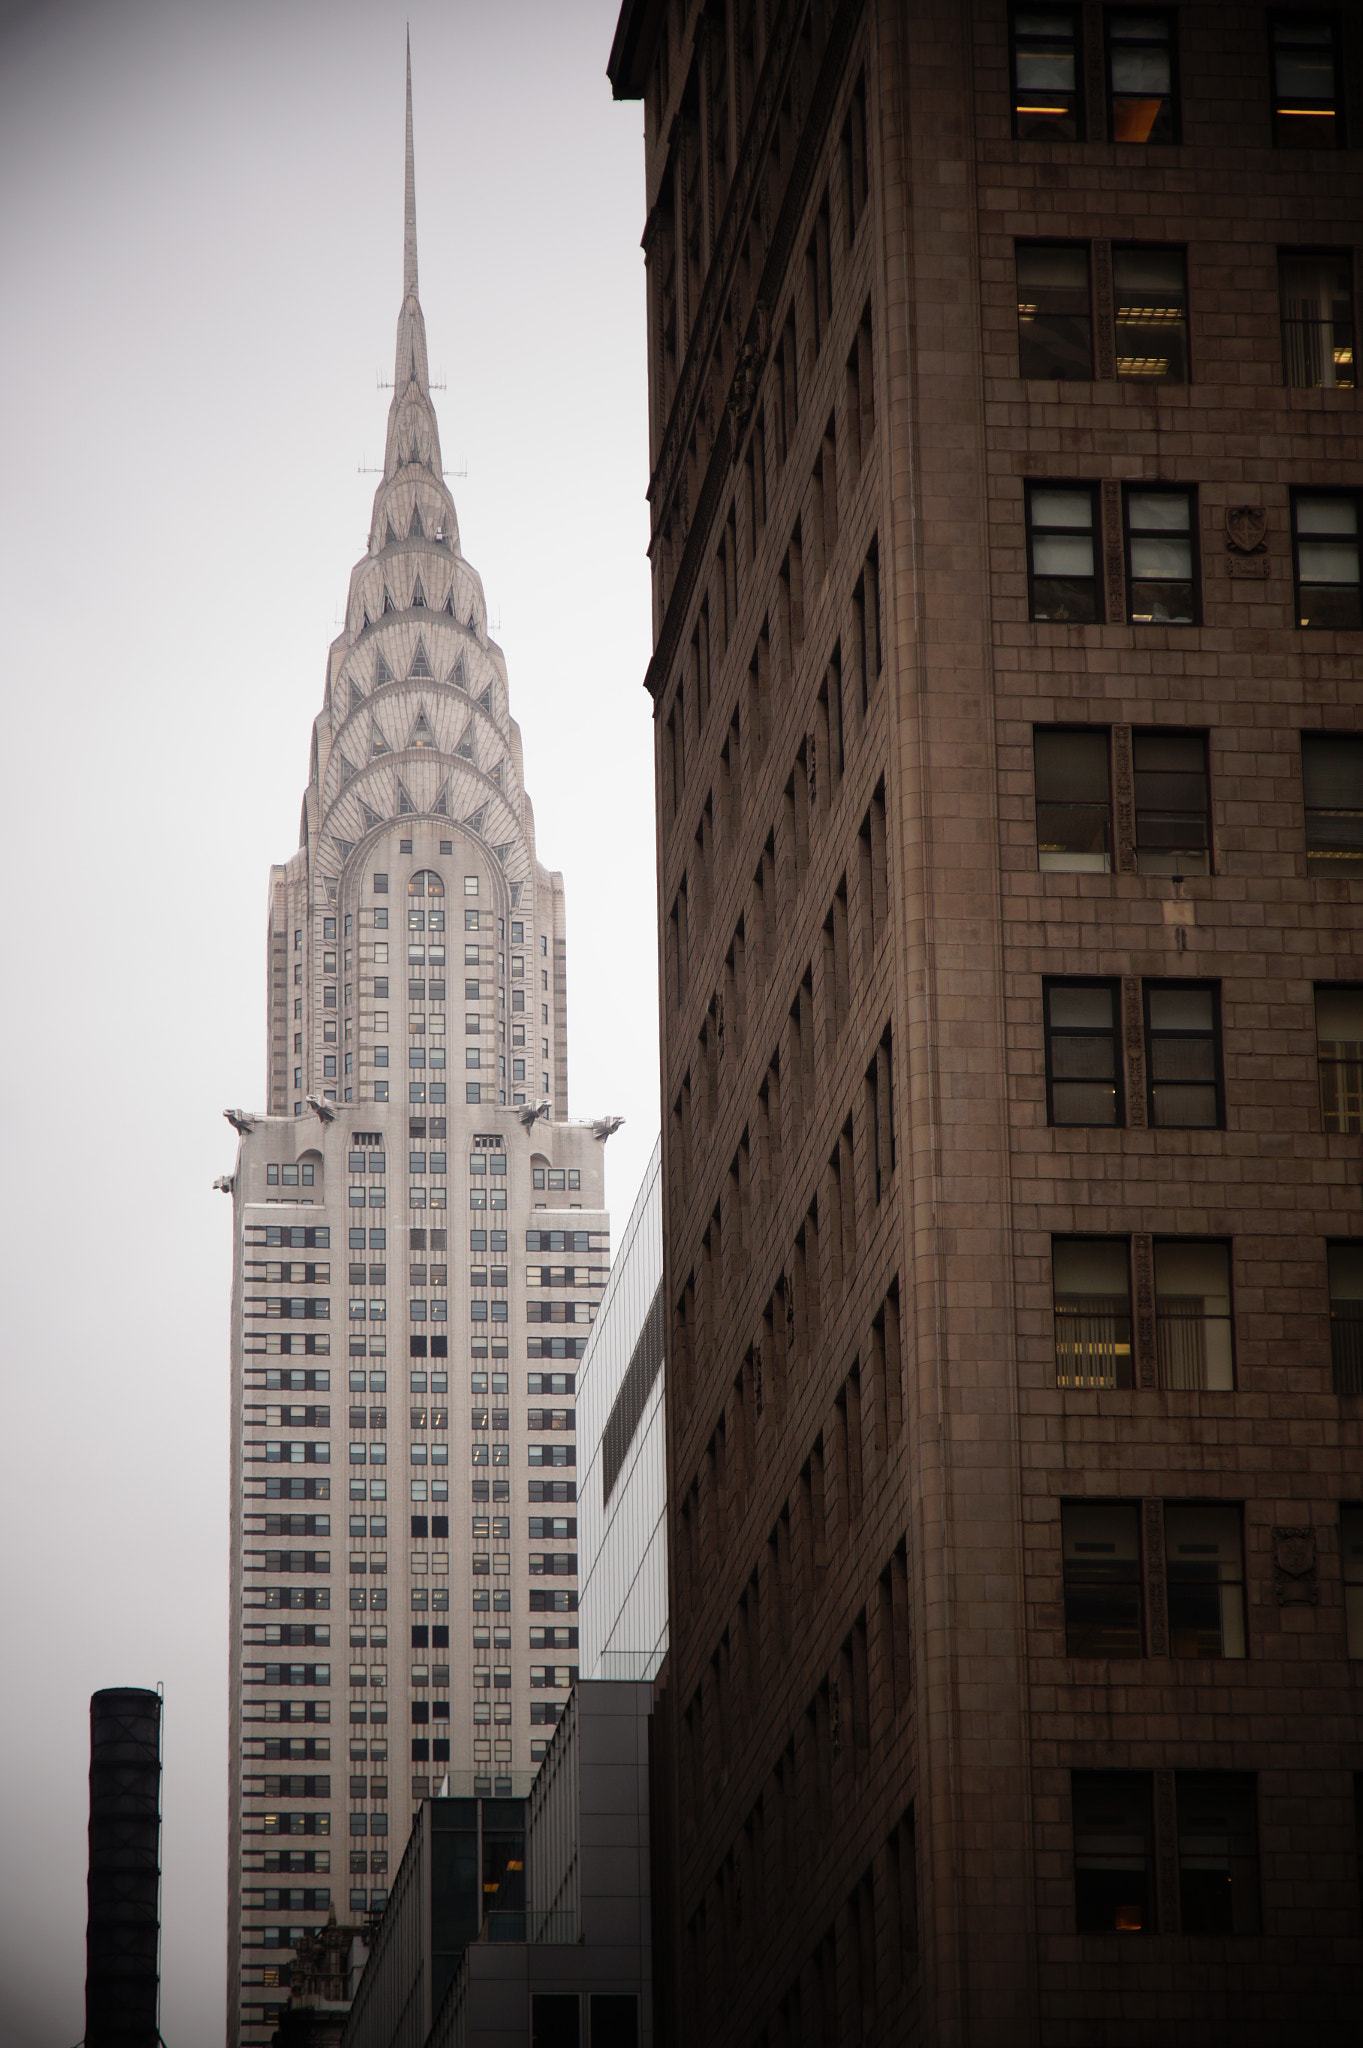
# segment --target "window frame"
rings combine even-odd
[[[1015,0],[1009,9],[1008,22],[1011,136],[1015,142],[1082,144],[1087,138],[1086,81],[1084,55],[1084,24],[1082,7],[1076,4],[1065,4],[1044,10],[1018,5]],[[1019,15],[1038,11],[1067,14],[1073,23],[1074,99],[1073,113],[1074,131],[1073,137],[1057,132],[1028,136],[1019,134],[1018,32],[1017,21]]]
[[[1358,390],[1358,355],[1355,252],[1351,246],[1332,246],[1320,244],[1293,245],[1281,244],[1276,247],[1279,296],[1279,333],[1283,388],[1291,390]],[[1332,259],[1343,264],[1348,279],[1350,380],[1346,383],[1337,378],[1333,384],[1297,382],[1290,376],[1291,356],[1288,345],[1288,321],[1285,302],[1284,259],[1319,260]]]
[[[1153,1772],[1146,1770],[1071,1770],[1070,1775],[1070,1835],[1076,1933],[1082,1938],[1086,1935],[1108,1936],[1130,1934],[1153,1934],[1158,1928]],[[1097,1791],[1104,1783],[1114,1786],[1118,1782],[1140,1794],[1144,1812],[1144,1878],[1143,1917],[1138,1929],[1085,1914],[1085,1888],[1081,1880],[1081,1840],[1101,1839],[1093,1832],[1080,1833],[1081,1789]]]
[[[1121,504],[1126,612],[1125,625],[1147,629],[1184,631],[1201,627],[1202,615],[1199,535],[1199,491],[1196,485],[1142,479],[1125,481],[1122,486]],[[1147,529],[1140,529],[1133,535],[1130,513],[1132,493],[1144,496],[1184,497],[1189,501],[1188,535],[1191,577],[1191,618],[1184,620],[1138,618],[1134,613],[1134,580],[1132,570],[1132,540],[1146,537]],[[1162,579],[1142,578],[1142,583],[1152,583]]]
[[[1304,486],[1293,486],[1290,492],[1290,521],[1295,609],[1293,622],[1297,630],[1307,632],[1357,632],[1363,629],[1363,489]],[[1307,500],[1330,500],[1352,504],[1355,516],[1355,547],[1359,557],[1359,577],[1353,585],[1342,584],[1333,586],[1312,583],[1309,588],[1352,588],[1358,596],[1359,622],[1350,625],[1314,624],[1303,618],[1302,581],[1300,566],[1299,506]]]
[[[1042,977],[1042,1009],[1047,1122],[1047,1128],[1099,1130],[1126,1128],[1121,987],[1120,977],[1047,975]],[[1053,1038],[1057,1035],[1061,1037],[1087,1037],[1110,1036],[1113,1048],[1114,1088],[1114,1115],[1111,1123],[1056,1122],[1054,1104]],[[1113,1022],[1110,1033],[1084,1032],[1074,1027],[1060,1027],[1058,1033],[1051,1020],[1050,997],[1055,988],[1099,988],[1107,990],[1111,997]]]
[[[1026,562],[1028,623],[1069,627],[1079,625],[1101,625],[1106,622],[1102,568],[1101,500],[1098,483],[1086,480],[1072,481],[1055,478],[1029,478],[1024,481],[1024,529]],[[1094,609],[1092,618],[1064,620],[1038,614],[1035,588],[1037,575],[1034,564],[1036,538],[1080,534],[1083,530],[1078,528],[1038,527],[1033,516],[1033,503],[1037,494],[1046,491],[1088,494],[1092,510],[1092,521],[1088,531],[1092,547],[1094,567],[1090,581],[1093,587]]]
[[[1138,786],[1138,776],[1162,771],[1137,766],[1137,755],[1139,742],[1165,740],[1198,741],[1202,751],[1201,768],[1205,802],[1205,867],[1186,870],[1188,876],[1215,873],[1210,733],[1206,728],[1138,726],[1131,730],[1134,845],[1137,873],[1160,876],[1164,871],[1150,866],[1142,866],[1141,819],[1161,816],[1179,816],[1177,812],[1159,812],[1149,805],[1142,806]],[[1146,849],[1148,857],[1154,858],[1161,850],[1151,843]],[[1179,868],[1168,872],[1185,879],[1185,870]],[[1193,855],[1198,849],[1182,848],[1177,853]]]
[[[1336,9],[1321,9],[1310,12],[1294,9],[1276,9],[1269,12],[1267,43],[1269,66],[1271,137],[1273,149],[1328,149],[1336,151],[1347,147],[1346,101],[1340,16]],[[1277,38],[1279,30],[1295,24],[1299,27],[1306,22],[1329,27],[1333,66],[1334,101],[1331,117],[1335,126],[1330,143],[1284,142],[1279,123],[1280,112],[1276,65],[1278,50]],[[1297,118],[1310,118],[1310,111]]]
[[[1155,7],[1151,8],[1111,5],[1104,8],[1103,33],[1104,57],[1104,88],[1109,141],[1120,147],[1143,148],[1177,147],[1183,143],[1178,28],[1178,9],[1173,7]],[[1168,95],[1173,133],[1168,139],[1135,141],[1116,137],[1112,59],[1113,53],[1112,23],[1122,15],[1159,16],[1167,23],[1170,79]]]
[[[1141,1507],[1139,1499],[1118,1497],[1109,1499],[1067,1498],[1060,1503],[1062,1601],[1066,1659],[1084,1658],[1127,1663],[1141,1659],[1146,1653],[1145,1583]],[[1087,1512],[1102,1510],[1119,1511],[1134,1532],[1135,1558],[1133,1570],[1122,1576],[1101,1577],[1095,1572],[1090,1578],[1069,1570],[1071,1555],[1066,1533],[1067,1516],[1073,1522]],[[1107,1586],[1135,1588],[1135,1648],[1126,1650],[1075,1648],[1072,1644],[1071,1592],[1081,1598],[1083,1589]]]
[[[1159,386],[1167,388],[1185,388],[1192,383],[1190,320],[1190,296],[1188,278],[1188,248],[1183,242],[1124,241],[1111,244],[1113,305],[1113,333],[1115,373],[1117,382],[1137,386]],[[1125,254],[1139,256],[1145,254],[1177,255],[1181,259],[1183,316],[1181,326],[1183,373],[1181,377],[1146,377],[1122,372],[1120,348],[1118,258]]]
[[[1163,1392],[1223,1393],[1236,1391],[1238,1386],[1234,1273],[1234,1242],[1230,1237],[1157,1234],[1152,1243],[1152,1296],[1158,1384]],[[1198,1387],[1176,1387],[1165,1374],[1165,1347],[1161,1326],[1177,1321],[1167,1310],[1161,1315],[1161,1300],[1167,1303],[1179,1297],[1169,1293],[1160,1293],[1160,1251],[1171,1247],[1215,1247],[1224,1254],[1227,1310],[1224,1319],[1204,1315],[1199,1319],[1204,1329],[1211,1323],[1225,1321],[1229,1350],[1230,1387],[1215,1387],[1205,1383]],[[1204,1367],[1209,1356],[1204,1339]]]
[[[1220,979],[1185,979],[1155,976],[1142,979],[1141,992],[1146,1091],[1147,1122],[1149,1130],[1225,1130],[1227,1126],[1223,1046],[1223,1021]],[[1153,1074],[1150,996],[1152,990],[1191,989],[1210,991],[1212,995],[1213,1025],[1210,1034],[1159,1032],[1160,1037],[1210,1036],[1213,1042],[1217,1117],[1213,1125],[1165,1124],[1157,1121],[1155,1115],[1155,1087],[1180,1084],[1157,1083]]]
[[[1018,377],[1023,383],[1046,382],[1092,384],[1095,380],[1096,365],[1095,350],[1094,265],[1092,241],[1083,238],[1045,237],[1015,237],[1013,242],[1014,258],[1014,276],[1017,310]],[[1022,362],[1022,310],[1019,255],[1023,250],[1056,250],[1077,250],[1083,253],[1086,275],[1088,342],[1088,370],[1085,376],[1069,377],[1027,371]]]

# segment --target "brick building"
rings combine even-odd
[[[1362,230],[1363,24],[1357,9],[1006,7],[1001,0],[625,0],[610,60],[615,95],[644,100],[661,976],[671,1644],[662,1717],[677,1831],[654,1897],[672,1901],[673,1960],[657,1959],[676,2039],[742,2044],[914,2039],[977,2044],[1345,2040],[1363,1964],[1359,1813],[1363,1598],[1360,1435],[1363,783],[1355,301]]]

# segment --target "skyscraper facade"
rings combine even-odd
[[[600,1126],[568,1118],[566,931],[562,877],[540,864],[502,653],[488,635],[482,583],[461,552],[455,506],[444,483],[418,288],[409,60],[403,284],[383,475],[315,721],[298,851],[271,874],[267,948],[268,1098],[265,1113],[229,1112],[241,1135],[233,1191],[229,2044],[269,2041],[299,1929],[380,1910],[416,1804],[446,1781],[456,1797],[523,1798],[575,1674],[576,1613],[574,1377],[610,1261]]]
[[[671,1903],[672,1956],[654,1959],[677,2042],[1121,2043],[1348,2039],[1363,1948],[1359,1853],[1363,1544],[1360,1413],[1363,754],[1358,383],[1360,21],[1357,8],[1055,5],[950,0],[624,0],[609,65],[615,92],[644,108],[661,1012],[670,1637],[662,1729],[678,1827],[654,1897]]]

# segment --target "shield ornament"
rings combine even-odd
[[[1262,506],[1246,506],[1229,507],[1225,516],[1227,546],[1238,554],[1253,554],[1264,545],[1267,527],[1267,513]]]

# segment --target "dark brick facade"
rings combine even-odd
[[[672,2040],[741,2044],[910,2040],[1051,2048],[1356,2038],[1363,1941],[1356,1806],[1363,1658],[1346,1656],[1339,1505],[1363,1499],[1361,1400],[1333,1391],[1326,1241],[1363,1237],[1358,1136],[1322,1128],[1313,986],[1359,981],[1360,872],[1307,873],[1301,733],[1359,733],[1363,632],[1298,627],[1290,494],[1363,486],[1358,391],[1285,385],[1277,249],[1346,250],[1358,284],[1360,151],[1274,147],[1270,13],[1201,3],[1171,9],[1183,141],[1156,147],[1107,141],[1104,7],[1075,7],[1086,140],[1013,140],[1010,14],[1003,1],[640,0],[624,7],[611,60],[615,93],[645,99],[661,977],[672,1625],[662,1770],[676,1800],[660,1972]],[[1139,1503],[1140,1656],[1067,1656],[1061,1504]],[[1084,1390],[1057,1385],[1053,1237],[1117,1238],[1131,1274],[1131,1384]],[[1191,1655],[1168,1615],[1164,1503],[1233,1504],[1243,1536],[1244,1656]],[[1113,982],[1126,1110],[1120,1128],[1048,1126],[1043,978]],[[1033,728],[1101,728],[1112,759],[1112,872],[1039,870]],[[1116,1773],[1150,1813],[1143,1932],[1079,1931],[1074,1773]],[[1218,991],[1222,1127],[1150,1128],[1143,985],[1197,983]],[[1207,735],[1211,871],[1184,879],[1140,870],[1133,731]],[[1175,1390],[1155,1298],[1161,1244],[1178,1238],[1229,1246],[1234,1388]],[[1021,378],[1017,242],[1065,242],[1088,252],[1093,379]],[[1136,243],[1186,250],[1188,383],[1117,376],[1112,252]],[[1197,624],[1128,623],[1123,488],[1151,481],[1192,491]],[[1097,624],[1031,617],[1024,486],[1043,479],[1094,486]],[[1235,1865],[1246,1932],[1194,1932],[1205,1772],[1239,1774],[1259,1861]],[[1345,132],[1363,138],[1363,19],[1353,7],[1334,20]],[[1263,539],[1237,546],[1229,511],[1262,509]]]

